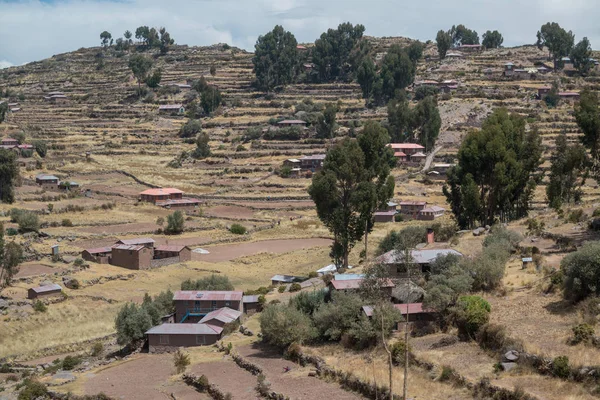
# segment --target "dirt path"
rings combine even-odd
[[[205,248],[211,254],[202,254],[192,253],[192,260],[205,261],[214,263],[233,260],[237,258],[262,253],[282,253],[307,248],[323,246],[329,246],[331,243],[331,239],[315,238],[309,239],[278,239],[256,242],[233,244],[214,246],[208,246]]]
[[[423,172],[427,171],[430,167],[436,154],[441,150],[443,146],[436,146],[432,152],[431,152],[427,155],[424,167],[422,170]]]
[[[190,372],[198,376],[204,375],[208,378],[209,382],[216,385],[225,393],[231,393],[234,399],[239,400],[254,400],[258,398],[255,388],[257,383],[257,378],[245,370],[239,367],[232,361],[218,361],[216,362],[201,363],[191,367]]]
[[[335,383],[328,383],[318,378],[308,377],[309,367],[303,368],[296,364],[284,359],[275,351],[266,347],[257,344],[253,346],[245,346],[236,348],[237,352],[248,360],[260,366],[271,385],[272,390],[290,397],[291,400],[304,399],[352,400],[363,399],[360,395],[346,391]],[[285,374],[283,370],[287,365],[293,369]]]

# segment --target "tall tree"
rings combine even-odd
[[[6,102],[0,102],[0,123],[4,122],[5,118],[8,111],[8,103]]]
[[[426,151],[432,150],[439,133],[441,126],[441,119],[437,105],[437,102],[434,96],[427,96],[417,104],[413,112],[414,116],[413,120],[415,124],[418,141],[423,147],[424,145]]]
[[[452,26],[449,32],[448,32],[452,38],[454,46],[466,45],[470,45],[479,44],[479,37],[476,31],[467,28],[462,24],[456,26]]]
[[[174,41],[164,27],[161,27],[159,31],[160,35],[160,50],[161,54],[165,54],[168,52],[171,45],[174,44]]]
[[[445,59],[447,51],[451,48],[453,40],[451,35],[447,32],[441,30],[437,32],[436,41],[439,56],[440,60]]]
[[[298,66],[298,59],[297,42],[293,34],[287,31],[286,32],[282,26],[276,25],[273,30],[265,35],[260,35],[256,43],[254,56],[252,60],[256,77],[256,85],[260,90],[269,91],[278,86],[282,86],[293,82],[297,72]]]
[[[211,154],[209,143],[209,134],[205,133],[200,133],[196,139],[196,148],[192,154],[192,157],[198,159],[202,159],[210,156]]]
[[[128,30],[126,30],[124,34],[124,37],[129,45],[130,44],[132,43],[131,37],[132,39],[132,33]]]
[[[100,35],[102,46],[106,48],[111,40],[112,40],[112,35],[107,31],[103,31]]]
[[[336,116],[338,109],[335,104],[330,103],[326,105],[326,106],[323,112],[318,116],[316,126],[317,137],[327,139],[332,139],[335,137],[335,133],[337,129]]]
[[[497,30],[491,31],[489,30],[483,34],[482,37],[482,44],[485,48],[489,49],[494,48],[500,48],[503,42],[503,38],[502,34],[498,31]]]
[[[570,57],[574,67],[575,67],[581,75],[586,75],[593,66],[593,62],[591,61],[592,53],[592,48],[590,43],[587,37],[585,37],[574,46],[571,52]]]
[[[544,25],[541,28],[537,33],[537,45],[541,50],[544,46],[548,48],[550,55],[553,60],[555,69],[562,66],[561,58],[569,55],[574,44],[574,34],[570,31],[567,32],[565,29],[561,28],[559,24],[554,22],[549,22]]]
[[[362,38],[365,28],[364,26],[359,24],[355,26],[348,22],[339,25],[337,29],[328,29],[328,31],[321,34],[320,38],[315,41],[315,45],[312,49],[312,60],[316,67],[319,79],[324,82],[331,81],[337,79],[343,79],[347,78],[352,70],[349,60],[352,51]]]
[[[314,175],[308,191],[316,206],[318,216],[334,235],[331,255],[336,265],[346,268],[348,264],[348,254],[355,244],[372,225],[373,212],[380,203],[389,200],[393,191],[393,179],[389,180],[389,166],[393,161],[392,150],[386,146],[389,140],[384,129],[374,123],[368,123],[357,140],[346,138],[328,151],[325,159],[323,169]]]
[[[581,138],[582,143],[586,148],[590,150],[591,164],[591,171],[593,178],[600,183],[600,112],[599,101],[597,93],[586,89],[580,93],[580,100],[575,106],[574,112],[577,123],[583,134]]]
[[[13,241],[7,244],[5,243],[4,236],[4,225],[0,222],[0,290],[9,286],[13,277],[18,271],[18,265],[22,259],[22,247],[17,243]]]
[[[540,164],[542,151],[541,140],[536,130],[526,131],[524,118],[516,114],[509,114],[506,109],[497,109],[484,121],[481,131],[472,131],[467,134],[458,153],[458,164],[448,172],[448,183],[444,186],[443,191],[461,228],[472,228],[476,223],[492,225],[496,219],[505,222],[526,216],[530,207],[530,203],[536,184],[535,171]]]
[[[5,149],[0,149],[0,202],[7,203],[14,203],[14,187],[19,174],[17,162],[17,155],[13,151]]]
[[[376,67],[372,59],[366,57],[362,62],[358,69],[357,74],[357,80],[361,88],[363,97],[367,103],[372,96],[374,92],[375,84],[378,78],[377,74]]]
[[[413,130],[415,125],[413,121],[414,115],[410,107],[408,100],[404,97],[393,99],[389,102],[387,107],[388,119],[388,130],[392,143],[401,143],[410,142],[414,140]]]
[[[587,155],[584,147],[581,144],[569,145],[567,141],[566,132],[563,131],[556,139],[556,146],[552,156],[552,162],[550,172],[549,182],[546,188],[546,193],[550,207],[558,210],[565,203],[569,204],[573,201],[577,201],[581,195],[581,187],[585,181],[584,173],[586,169],[587,161]]]
[[[413,83],[416,71],[416,64],[410,58],[406,50],[397,45],[393,45],[383,59],[380,73],[382,93],[383,98],[388,99],[394,98],[397,92],[404,89],[408,86]]]
[[[200,103],[202,108],[206,114],[209,114],[216,110],[220,106],[222,101],[222,97],[221,93],[217,87],[213,86],[208,86],[201,92],[201,101]]]
[[[149,45],[148,40],[150,29],[148,26],[141,26],[136,29],[135,34],[136,39],[140,40],[143,44]]]
[[[129,67],[136,78],[138,82],[138,88],[141,88],[141,83],[146,81],[149,72],[152,67],[153,63],[151,59],[144,56],[140,54],[135,54],[130,57],[129,62]]]

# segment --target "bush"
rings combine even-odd
[[[569,379],[570,373],[569,360],[567,356],[558,356],[553,360],[552,367],[552,373],[556,376],[563,379]]]
[[[229,230],[230,230],[231,233],[241,235],[245,234],[247,231],[247,230],[243,225],[239,224],[235,223],[237,224],[232,224]]]
[[[78,257],[79,258],[76,258],[73,262],[74,265],[80,267],[84,265],[85,263],[83,259]]]
[[[415,90],[414,95],[414,100],[421,100],[428,96],[434,96],[438,94],[439,92],[439,88],[435,87],[427,86],[420,86]]]
[[[174,213],[167,216],[167,226],[164,231],[167,234],[179,234],[183,232],[184,228],[184,219],[183,215],[181,211],[175,211]]]
[[[197,136],[202,130],[202,124],[200,120],[190,119],[180,129],[179,133],[179,137],[184,138],[192,138]]]
[[[178,349],[174,354],[173,360],[177,373],[179,374],[183,373],[190,364],[190,358],[189,354],[185,353],[180,349]]]
[[[391,346],[390,350],[392,354],[392,360],[393,364],[397,366],[404,364],[405,360],[405,353],[407,349],[407,346],[404,340],[398,340]],[[408,347],[409,354],[411,351],[410,344]]]
[[[14,228],[11,227],[6,230],[6,234],[9,236],[14,236],[18,234],[18,230]]]
[[[399,213],[398,213],[394,215],[394,221],[397,222],[403,222],[403,215]]]
[[[66,218],[62,220],[61,225],[64,227],[72,227],[73,225],[72,221],[69,219]]]
[[[581,343],[587,344],[592,343],[593,339],[594,339],[595,331],[594,327],[586,323],[582,323],[577,325],[572,328],[573,336],[570,340],[570,344],[575,345]]]
[[[134,303],[126,303],[120,310],[115,320],[115,326],[117,333],[117,344],[126,345],[142,340],[145,336],[145,332],[152,327],[152,319],[146,308],[140,307]]]
[[[42,312],[42,313],[47,311],[47,307],[42,301],[38,300],[36,300],[33,304],[33,309],[37,312]]]
[[[482,298],[478,296],[461,296],[458,301],[454,311],[454,320],[461,336],[465,338],[474,338],[479,329],[489,321],[489,314],[491,310],[490,304]]]
[[[234,287],[227,276],[222,275],[212,274],[210,276],[193,281],[189,279],[181,283],[181,290],[198,290],[225,291],[230,291],[234,290]]]
[[[325,303],[325,298],[326,296],[324,291],[309,291],[307,292],[302,292],[297,295],[292,297],[289,301],[289,305],[294,307],[302,312],[307,315],[313,315],[318,308]]]
[[[561,262],[561,270],[564,275],[564,296],[573,301],[579,301],[583,300],[589,296],[596,296],[600,295],[600,243],[596,242],[588,242],[578,250],[565,256]]]
[[[578,209],[572,211],[568,214],[567,221],[571,223],[577,223],[581,222],[585,220],[587,216],[585,214],[582,209]]]
[[[239,144],[236,148],[236,152],[241,152],[246,151],[246,149],[243,145]]]
[[[410,226],[398,231],[394,230],[388,233],[379,244],[377,251],[377,255],[380,255],[394,249],[401,248],[413,248],[418,244],[426,241],[426,229],[421,226]]]
[[[104,348],[103,344],[100,342],[96,342],[92,347],[91,354],[94,357],[100,356],[104,349]]]
[[[481,348],[494,351],[505,351],[510,349],[513,350],[521,350],[522,346],[521,344],[508,337],[505,326],[487,323],[479,329],[476,335],[476,340]]]
[[[31,212],[22,212],[17,218],[17,223],[19,227],[19,231],[22,233],[33,232],[37,232],[40,226],[39,219],[37,215]]]
[[[309,317],[293,307],[280,304],[274,304],[266,307],[260,316],[260,326],[263,337],[266,342],[282,348],[286,348],[292,343],[296,342],[300,344],[315,337],[316,332],[310,317]]]
[[[37,381],[29,379],[25,379],[23,386],[18,396],[18,400],[27,400],[44,399],[48,397],[48,391],[45,385]]]
[[[62,364],[62,369],[65,370],[72,370],[81,362],[81,358],[75,357],[68,355],[63,359]]]
[[[291,170],[292,170],[290,166],[282,166],[279,171],[279,175],[283,178],[288,178],[291,174]]]
[[[301,290],[302,289],[300,284],[296,282],[295,282],[290,285],[289,293],[290,292],[296,292]]]
[[[278,292],[281,293],[285,292],[286,288],[286,285],[280,285],[278,288]]]

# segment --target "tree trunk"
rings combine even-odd
[[[366,227],[365,228],[365,256],[364,261],[367,262],[368,260],[368,219],[365,223]]]
[[[410,276],[410,266],[411,265],[407,264],[407,273],[409,289],[409,294],[406,305],[407,305],[406,311],[405,324],[405,356],[404,375],[403,396],[403,400],[407,400],[408,380],[408,364],[409,358],[408,341],[409,337],[408,333],[409,327],[409,320],[408,305],[410,301],[410,287],[411,289],[410,281],[411,277]]]
[[[388,360],[389,382],[389,400],[393,400],[393,363],[392,354],[388,347],[385,336],[384,326],[383,313],[381,313],[381,326],[382,342],[385,350],[388,356]]]

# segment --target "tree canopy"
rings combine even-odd
[[[101,42],[103,47],[108,47],[109,43],[112,43],[112,36],[108,31],[104,31],[100,34]]]
[[[0,123],[4,122],[6,115],[8,111],[8,104],[7,102],[4,102],[0,103]]]
[[[567,32],[565,29],[561,28],[559,24],[555,22],[548,22],[541,27],[541,28],[537,33],[537,45],[541,50],[544,46],[548,48],[549,52],[553,59],[555,68],[556,68],[562,65],[561,58],[569,55],[574,44],[574,34],[570,31]]]
[[[503,42],[503,38],[502,34],[498,31],[497,30],[491,31],[489,30],[483,34],[482,37],[482,44],[485,48],[489,49],[494,48],[500,48]]]
[[[416,63],[412,61],[406,48],[402,48],[398,45],[393,45],[383,59],[380,72],[380,80],[376,86],[376,90],[385,101],[395,97],[397,91],[404,89],[413,83],[416,71]]]
[[[5,149],[0,149],[0,202],[7,203],[14,203],[14,186],[19,174],[17,162],[17,156],[15,152]]]
[[[584,37],[581,41],[576,44],[571,51],[570,58],[573,64],[574,68],[576,68],[580,74],[585,75],[589,72],[593,65],[593,61],[591,60],[592,54],[592,48],[590,43],[587,37]]]
[[[318,138],[331,139],[335,137],[335,133],[337,129],[336,116],[338,109],[336,104],[328,103],[322,113],[317,118],[316,130]]]
[[[525,128],[525,120],[517,114],[509,114],[506,109],[497,109],[484,121],[481,131],[472,131],[467,134],[458,153],[458,165],[449,170],[447,185],[444,185],[443,191],[461,228],[469,228],[478,223],[492,225],[497,218],[504,222],[527,215],[536,182],[534,174],[541,161],[542,150],[540,137],[535,129],[527,132]]]
[[[212,274],[210,276],[193,281],[189,279],[182,282],[181,286],[181,290],[201,290],[224,291],[232,291],[235,289],[233,285],[230,281],[228,277],[224,275],[220,275]]]
[[[590,151],[592,175],[597,181],[600,181],[600,112],[599,101],[597,93],[589,90],[583,90],[580,95],[580,101],[575,105],[574,112],[577,123],[583,134],[581,138],[582,144]]]
[[[454,46],[479,44],[479,37],[476,31],[469,29],[462,24],[456,26],[452,26],[448,33],[452,38]]]
[[[586,179],[581,179],[587,167],[587,155],[585,149],[582,145],[578,144],[569,145],[567,141],[566,132],[563,131],[555,140],[555,149],[552,155],[550,171],[549,182],[546,188],[546,194],[550,207],[559,210],[564,203],[568,204],[581,198],[581,187],[584,183]]]
[[[406,99],[393,100],[388,103],[388,119],[389,123],[388,128],[392,142],[415,142],[424,146],[426,151],[431,150],[439,134],[441,126],[441,119],[435,98],[432,96],[428,96],[423,99],[412,109]]]
[[[192,157],[198,159],[203,159],[210,156],[211,154],[209,143],[209,135],[206,133],[200,133],[196,139],[196,149],[192,153]]]
[[[298,65],[298,60],[297,41],[292,33],[284,30],[283,26],[277,25],[272,31],[259,37],[255,45],[255,52],[252,60],[256,79],[255,83],[258,89],[265,91],[270,91],[276,87],[292,83],[297,73]]]
[[[200,104],[205,113],[209,114],[216,110],[220,107],[222,100],[222,96],[220,90],[214,86],[211,85],[206,87],[201,93],[201,99]]]
[[[436,41],[439,57],[441,59],[445,59],[447,52],[451,47],[453,42],[452,36],[447,32],[441,30],[437,32]]]
[[[575,301],[579,301],[591,296],[600,296],[600,243],[596,242],[588,242],[575,252],[566,255],[561,262],[561,270],[564,275],[564,294],[566,298]]]
[[[138,82],[138,86],[140,86],[142,82],[145,82],[152,67],[153,63],[151,59],[144,56],[140,54],[135,54],[130,57],[128,65]]]
[[[18,264],[22,261],[23,253],[21,245],[13,241],[5,244],[4,235],[4,225],[0,222],[0,289],[9,286],[13,277],[19,271]]]
[[[340,79],[346,79],[351,76],[352,68],[350,61],[350,57],[353,50],[362,38],[365,28],[363,25],[358,24],[354,26],[349,22],[339,24],[338,29],[329,29],[325,32],[321,34],[320,38],[315,41],[315,45],[312,49],[312,60],[316,67],[319,80],[325,82]]]

